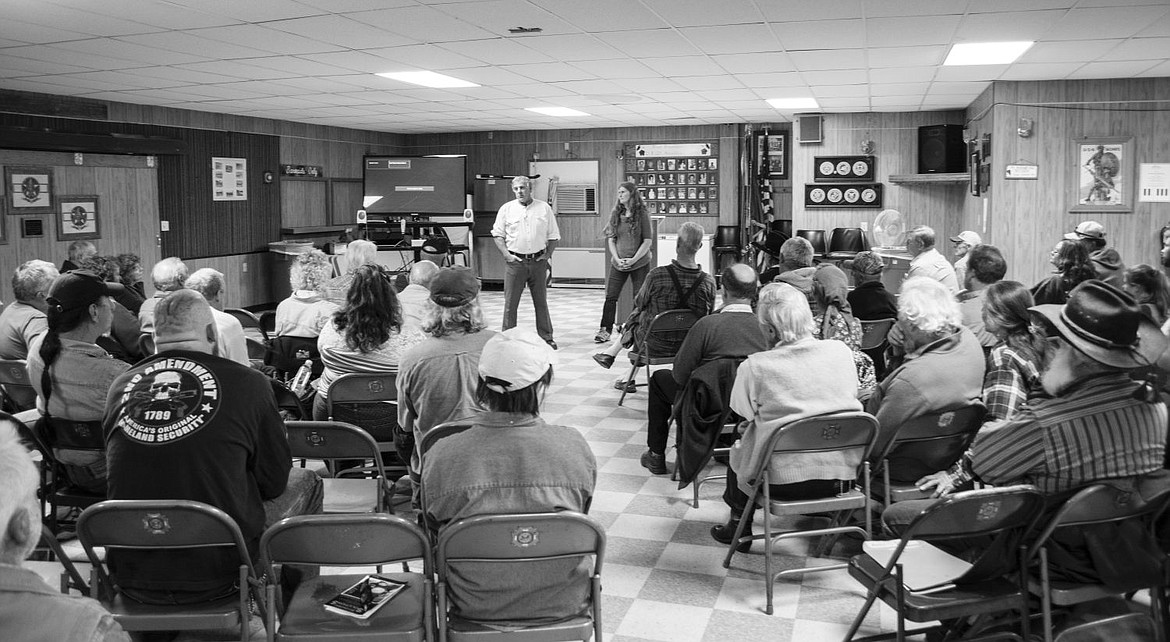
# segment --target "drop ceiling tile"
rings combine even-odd
[[[319,93],[342,92],[353,91],[353,86],[349,84],[321,77],[302,77],[300,78],[290,78],[276,81],[272,81],[273,84],[280,85],[294,89],[299,90],[297,93]]]
[[[790,58],[797,69],[803,71],[827,70],[832,69],[864,69],[866,65],[864,50],[825,50],[823,51],[801,51],[788,53]]]
[[[722,26],[681,28],[678,32],[703,52],[711,55],[723,54],[753,53],[775,51],[780,48],[780,43],[769,27],[761,23]]]
[[[933,108],[941,110],[948,110],[965,109],[974,99],[978,97],[978,93],[974,94],[961,96],[949,95],[929,95],[924,97],[921,104],[922,108]]]
[[[547,11],[533,5],[525,0],[476,0],[464,2],[454,2],[434,5],[435,9],[489,31],[498,36],[511,36],[509,29],[517,27],[531,28],[540,27],[543,34],[565,34],[578,32],[577,28]]]
[[[818,100],[825,98],[869,97],[869,89],[867,85],[819,85],[812,90],[815,96]]]
[[[68,75],[67,78],[82,78],[92,81],[108,83],[109,87],[137,88],[152,89],[190,87],[195,84],[179,80],[174,77],[159,77],[149,76],[137,73],[138,69],[126,72],[116,71],[99,71]]]
[[[588,61],[580,61],[572,63],[574,66],[600,77],[604,76],[611,79],[648,77],[656,73],[637,60],[627,59],[620,60]]]
[[[1135,75],[1141,77],[1161,77],[1170,76],[1170,60],[1156,65],[1147,70]]]
[[[395,71],[421,69],[440,71],[453,68],[482,66],[484,62],[435,45],[423,44],[381,49],[366,50],[366,53],[384,58],[388,64],[380,71]]]
[[[1151,6],[1147,7],[1125,7],[1078,9],[1071,10],[1044,35],[1047,40],[1082,40],[1132,37],[1157,20],[1165,16],[1167,12],[1167,6]]]
[[[1163,37],[1159,38],[1135,38],[1127,40],[1098,58],[1098,62],[1126,61],[1139,60],[1165,60],[1170,53],[1170,37]]]
[[[301,4],[315,8],[322,12],[345,13],[391,8],[397,6],[412,6],[416,3],[412,0],[296,0]]]
[[[926,82],[933,80],[937,69],[933,67],[907,67],[869,70],[869,78],[871,83]]]
[[[21,43],[34,44],[42,44],[83,39],[91,37],[91,35],[78,31],[72,31],[52,26],[42,25],[10,19],[0,20],[0,37],[13,40]]]
[[[75,73],[90,71],[86,68],[44,60],[5,55],[0,58],[0,69],[5,76],[9,77],[32,76]]]
[[[718,75],[725,72],[707,56],[677,56],[676,57],[654,58],[642,58],[642,63],[664,76],[669,77],[687,75]]]
[[[319,9],[291,0],[166,0],[171,4],[209,13],[215,15],[231,17],[244,22],[255,22],[302,17],[322,13]]]
[[[317,54],[309,54],[298,56],[298,58],[329,66],[354,72],[372,74],[387,71],[388,64],[386,58],[364,51],[341,51]]]
[[[721,103],[732,102],[756,102],[758,99],[754,91],[744,88],[729,88],[727,89],[717,89],[713,90],[697,89],[693,90],[698,96],[709,101]]]
[[[553,58],[523,45],[513,40],[502,38],[495,38],[488,40],[481,40],[461,42],[447,42],[442,45],[443,48],[475,60],[494,65],[504,65],[555,62]]]
[[[1159,37],[1170,36],[1170,12],[1167,15],[1157,20],[1144,29],[1139,32],[1136,36],[1143,37]]]
[[[948,66],[940,67],[935,78],[936,81],[985,81],[998,79],[1008,67],[1008,65],[977,65],[975,66]]]
[[[718,24],[738,24],[760,22],[763,18],[755,3],[750,0],[720,0],[716,5],[706,0],[642,0],[642,3],[676,27]],[[621,13],[611,17],[620,20]]]
[[[323,15],[303,18],[266,22],[265,27],[315,40],[329,43],[347,49],[359,49],[388,47],[419,43],[416,39],[402,35],[339,15]]]
[[[59,48],[87,55],[95,55],[134,62],[136,66],[146,66],[142,63],[154,65],[164,65],[181,64],[205,61],[212,58],[212,52],[208,51],[201,55],[194,55],[160,48],[144,46],[111,38],[100,38],[55,44]]]
[[[731,76],[723,75],[716,75],[714,76],[681,76],[672,78],[681,86],[688,91],[705,91],[745,89],[744,85],[737,79]]]
[[[574,92],[583,96],[595,98],[599,96],[603,97],[602,102],[638,102],[640,97],[628,93],[622,86],[611,80],[596,79],[590,80],[557,82],[557,86],[570,92]]]
[[[67,7],[46,3],[39,4],[32,10],[18,12],[21,21],[52,28],[82,33],[91,36],[106,37],[158,31],[156,27],[106,14],[92,11],[93,8],[101,9],[96,5],[91,5],[85,9]]]
[[[713,60],[721,67],[729,73],[737,74],[758,73],[770,73],[790,71],[794,72],[795,68],[787,54],[776,52],[763,53],[731,54],[712,56]]]
[[[88,70],[114,70],[130,68],[144,65],[140,63],[93,54],[81,56],[75,51],[64,49],[54,45],[32,45],[5,49],[2,53],[7,56],[25,57],[68,65],[82,67]]]
[[[921,102],[922,95],[917,94],[913,95],[881,96],[874,96],[870,98],[870,104],[874,107],[895,107],[893,106],[903,107],[912,110]]]
[[[501,68],[505,70],[531,79],[540,82],[552,82],[578,80],[588,80],[597,79],[595,75],[565,63],[555,62],[549,63],[506,65]]]
[[[492,86],[503,87],[520,84],[527,84],[533,82],[530,78],[499,67],[483,66],[468,68],[462,68],[443,70],[445,74],[485,86]]]
[[[874,97],[906,96],[917,95],[922,95],[926,93],[929,87],[929,83],[925,82],[919,82],[917,83],[905,83],[873,84],[869,85],[870,95]]]
[[[855,70],[825,70],[807,73],[804,74],[804,78],[811,84],[818,85],[847,85],[868,84],[868,72],[863,69],[857,69]]]
[[[793,72],[782,72],[778,73],[760,73],[738,74],[737,76],[742,83],[749,88],[770,87],[782,87],[805,86],[806,82],[802,74]]]
[[[1102,39],[1098,40],[1063,41],[1057,42],[1038,42],[1022,55],[1017,62],[1022,63],[1036,63],[1085,62],[1096,60],[1124,41],[1120,39]]]
[[[554,100],[558,98],[575,96],[574,93],[563,89],[553,84],[537,83],[526,85],[513,86],[512,90],[518,94],[536,99],[543,99]]]
[[[598,61],[619,59],[624,58],[624,54],[591,35],[583,34],[565,34],[559,35],[512,38],[515,42],[558,60],[569,62],[578,61]]]
[[[637,59],[655,56],[680,56],[701,54],[700,50],[680,35],[677,31],[669,29],[658,29],[629,32],[610,32],[597,34],[598,38],[630,56]]]
[[[786,0],[782,2],[760,2],[759,7],[768,22],[778,22],[845,19],[865,17],[866,11],[861,0]]]
[[[272,56],[262,58],[248,59],[247,62],[255,66],[272,69],[278,71],[287,72],[292,77],[337,75],[347,73],[348,69],[318,62],[295,56]]]
[[[984,82],[933,82],[927,95],[976,95],[984,89],[985,89],[988,83]]]
[[[968,12],[972,14],[985,12],[990,13],[1013,11],[1019,10],[1021,6],[1020,0],[982,0],[968,6]],[[1028,0],[1027,8],[1034,10],[1069,9],[1077,5],[1082,4],[1081,0]]]
[[[966,12],[969,3],[965,0],[883,0],[879,2],[867,2],[865,8],[866,15],[871,18],[876,17],[889,16],[906,17],[936,15],[960,15]]]
[[[1048,11],[1019,11],[996,13],[984,13],[969,15],[962,20],[956,33],[956,40],[964,42],[1035,41],[1045,36],[1051,27],[1063,17],[1066,12],[1062,10]],[[1020,8],[1029,8],[1029,5],[1021,3]]]
[[[1125,78],[1138,75],[1155,66],[1155,61],[1129,61],[1125,62],[1095,62],[1086,64],[1066,77],[1072,79],[1111,78]]]
[[[941,65],[946,56],[948,47],[940,45],[932,46],[873,48],[868,50],[868,64],[870,68],[909,67],[932,65]]]
[[[247,43],[248,46],[272,53],[288,55],[320,53],[341,50],[340,46],[287,33],[258,25],[240,25],[199,30],[193,33],[199,36],[231,44],[238,43]]]
[[[118,37],[117,40],[142,46],[184,53],[202,58],[227,59],[262,57],[269,54],[265,51],[240,44],[219,41],[198,36],[199,32],[171,31],[163,33],[142,34]]]
[[[363,97],[361,92],[335,92],[306,96],[306,98],[329,104],[333,104],[351,106],[363,106],[377,104],[373,100]]]
[[[579,0],[532,0],[532,4],[540,7],[574,25],[586,33],[594,33],[606,31],[622,31],[665,28],[669,25],[656,14],[640,3],[627,0],[590,0],[586,3]]]
[[[827,110],[852,110],[863,111],[868,110],[870,104],[868,98],[861,99],[857,98],[826,98],[818,100],[820,107]]]
[[[497,35],[471,23],[426,6],[409,6],[398,8],[347,14],[347,17],[357,20],[377,28],[410,37],[414,34],[430,34],[427,41],[433,43],[488,39]]]
[[[866,39],[864,21],[859,19],[847,20],[818,20],[814,21],[777,23],[772,26],[784,49],[788,51],[801,50],[847,49],[866,47]]]
[[[215,74],[226,79],[254,79],[259,80],[294,77],[298,74],[273,69],[250,64],[250,61],[235,61],[227,60],[221,61],[182,65],[178,67]]]
[[[948,44],[960,23],[961,15],[941,15],[939,16],[888,18],[873,18],[866,21],[868,47],[888,47]]]
[[[157,99],[173,101],[196,101],[213,99],[215,96],[205,92],[201,88],[197,90],[193,89],[146,89],[126,90],[121,92],[124,96],[123,101],[137,102],[142,97],[152,97]]]
[[[1065,78],[1084,64],[1079,62],[1071,62],[1067,63],[1017,63],[1010,66],[1001,76],[1000,80],[1037,80],[1058,79]]]
[[[626,79],[615,79],[615,82],[633,92],[644,93],[681,91],[683,89],[680,84],[671,79],[660,77],[646,77],[648,78]]]
[[[63,6],[83,11],[92,11],[95,6],[100,6],[102,14],[120,16],[132,16],[134,21],[162,29],[176,30],[237,24],[241,21],[225,14],[202,11],[197,8],[184,7],[174,3],[161,0],[103,0],[99,3],[89,0],[49,0],[51,4]]]
[[[179,91],[195,93],[201,98],[205,99],[228,100],[248,100],[257,98],[288,95],[288,87],[270,93],[257,86],[251,81],[246,82],[229,82],[207,85],[178,90]]]

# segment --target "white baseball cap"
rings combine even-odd
[[[966,230],[953,237],[950,238],[951,241],[957,243],[965,243],[972,247],[981,244],[981,238],[979,234],[973,231]]]
[[[485,379],[491,377],[508,383],[506,386],[488,382],[488,387],[498,393],[513,392],[527,387],[540,380],[557,360],[557,355],[547,343],[531,330],[517,328],[513,328],[497,334],[486,342],[480,357],[478,369],[481,377]]]

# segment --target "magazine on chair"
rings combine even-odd
[[[346,589],[323,604],[325,610],[342,615],[359,619],[367,619],[399,593],[407,587],[406,583],[376,575],[367,575],[361,580]]]

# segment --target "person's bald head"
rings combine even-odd
[[[201,294],[193,290],[184,289],[172,293],[159,301],[155,311],[155,343],[157,352],[161,353],[167,350],[189,350],[213,354],[216,343],[216,334],[215,323],[210,306]]]
[[[438,273],[440,269],[434,262],[427,260],[420,260],[415,263],[410,270],[409,279],[409,283],[429,289],[431,282]]]
[[[752,300],[756,295],[759,285],[758,275],[752,267],[743,263],[736,263],[724,269],[720,276],[721,283],[724,291],[724,304],[731,300]]]

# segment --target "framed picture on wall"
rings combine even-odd
[[[69,241],[100,238],[100,222],[98,206],[98,197],[93,195],[84,195],[80,196],[58,196],[56,209],[57,235],[57,241]]]
[[[12,215],[51,213],[53,209],[53,191],[52,170],[47,167],[9,167],[5,166],[6,206],[7,212]]]
[[[782,132],[777,134],[757,135],[757,166],[762,174],[766,172],[767,179],[787,179],[789,175],[787,159],[788,145],[788,133]]]
[[[1133,212],[1134,176],[1134,160],[1132,154],[1132,137],[1086,137],[1073,140],[1074,155],[1069,170],[1072,174],[1070,182],[1074,190],[1071,212]]]

